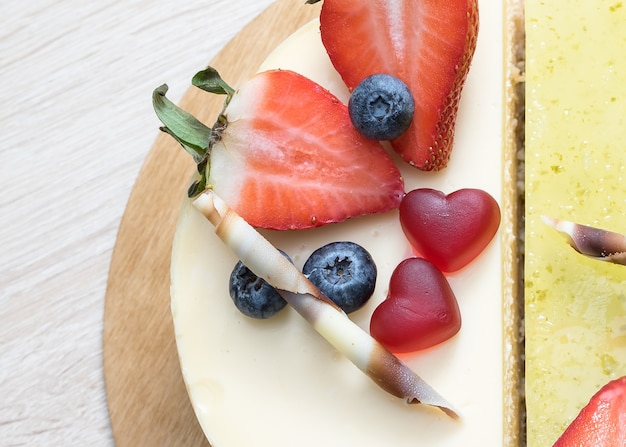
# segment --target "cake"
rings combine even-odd
[[[183,201],[172,252],[172,312],[183,375],[200,424],[213,447],[248,445],[392,445],[397,446],[524,445],[528,430],[528,445],[551,445],[597,389],[615,375],[624,374],[621,349],[612,345],[597,357],[604,371],[595,381],[583,378],[588,390],[562,395],[563,377],[542,377],[542,363],[554,354],[533,350],[562,342],[549,333],[532,300],[526,302],[526,394],[522,382],[524,347],[521,341],[520,277],[518,253],[522,251],[518,222],[520,214],[518,171],[524,166],[516,161],[524,155],[519,133],[523,126],[523,17],[521,1],[495,5],[481,1],[478,42],[459,107],[452,155],[446,168],[425,173],[393,155],[407,191],[428,187],[448,194],[468,187],[487,192],[499,205],[503,217],[495,237],[476,259],[459,271],[445,275],[458,300],[462,321],[461,330],[449,340],[423,351],[396,355],[433,390],[434,401],[414,406],[386,392],[355,367],[359,363],[326,341],[290,306],[270,320],[253,320],[239,313],[228,296],[228,277],[238,258],[231,250],[241,243],[216,234],[214,227],[229,212],[228,204],[210,196]],[[259,230],[262,237],[288,254],[298,270],[314,250],[330,242],[350,239],[370,251],[379,271],[376,287],[366,306],[348,317],[366,335],[374,309],[385,300],[392,272],[402,260],[416,256],[402,230],[396,209],[301,231]],[[346,104],[351,94],[331,63],[319,33],[319,23],[316,19],[285,40],[259,68],[259,73],[274,69],[294,71],[317,82]],[[598,261],[581,259],[548,224],[536,229],[539,206],[526,213],[526,223],[533,231],[527,232],[526,291],[536,298],[537,284],[537,257],[547,253],[573,257],[568,263],[579,278],[585,266],[596,272]],[[566,163],[551,162],[550,169],[536,168],[531,159],[547,151],[531,144],[545,124],[528,119],[526,161],[530,176],[543,182],[527,182],[527,203],[552,197],[548,185],[552,176],[563,174]],[[545,5],[527,0],[526,30],[538,32],[529,38],[529,47],[548,38],[539,18]],[[618,210],[624,195],[619,168],[612,187],[616,202],[613,210],[604,211],[605,220],[616,219],[616,231],[624,224]],[[592,210],[562,215],[558,207],[572,206],[562,197],[563,202],[540,212],[581,221],[593,219]],[[538,104],[550,97],[537,94],[546,74],[538,70],[529,96]],[[624,282],[617,269],[602,282],[613,281],[612,292],[623,300]],[[551,402],[568,401],[568,412],[560,406],[558,418],[551,415]],[[620,332],[619,319],[598,326]],[[528,403],[528,427],[522,401],[525,396]],[[580,376],[571,374],[569,383],[576,383]],[[610,311],[622,309],[613,300]],[[555,268],[553,262],[542,266],[547,270]],[[537,235],[551,243],[537,243]],[[572,360],[572,371],[582,363]],[[539,338],[532,331],[545,331]],[[559,313],[559,303],[551,306]]]
[[[626,38],[626,11],[621,2],[548,2],[526,1],[526,179],[525,320],[526,330],[525,353],[526,395],[528,446],[552,445],[566,427],[601,386],[626,374],[626,272],[622,265],[588,258],[567,246],[566,240],[544,222],[558,219],[624,233],[626,228],[626,187],[624,176],[626,153],[621,145],[623,126],[620,121],[626,111],[623,94],[626,83],[626,69],[621,44]]]
[[[212,445],[252,445],[265,438],[275,445],[414,445],[417,432],[424,445],[455,445],[468,440],[486,445],[499,445],[505,435],[503,371],[504,339],[492,335],[502,333],[501,277],[505,274],[499,235],[469,267],[448,277],[461,306],[463,325],[458,337],[426,352],[402,358],[430,385],[453,404],[460,417],[460,421],[425,406],[409,406],[402,400],[385,394],[317,334],[290,307],[270,321],[251,321],[237,312],[229,298],[227,278],[237,259],[214,235],[211,224],[189,203],[183,206],[173,249],[172,276],[172,307],[183,374],[200,421]],[[407,191],[420,187],[434,188],[449,193],[462,188],[479,188],[488,192],[501,204],[504,95],[502,89],[492,89],[487,95],[478,87],[486,81],[499,86],[504,78],[502,7],[481,11],[481,31],[472,69],[464,90],[456,135],[457,143],[472,141],[472,148],[458,148],[445,171],[428,173],[398,162]],[[412,252],[400,227],[397,210],[300,232],[262,232],[273,244],[288,253],[299,267],[313,250],[335,240],[355,241],[372,253],[378,268],[379,282],[369,303],[350,317],[367,332],[373,308],[384,299],[391,271]],[[347,103],[349,92],[331,65],[319,35],[319,24],[316,20],[295,33],[268,58],[258,71],[274,68],[289,69],[312,78]],[[247,421],[244,431],[227,423],[234,420]],[[478,346],[489,354],[477,359],[475,353]],[[218,278],[223,281],[207,280],[207,275]],[[203,265],[201,272],[191,266]],[[474,172],[473,177],[459,172]],[[494,175],[482,175],[487,170]],[[212,296],[224,299],[208,300]]]

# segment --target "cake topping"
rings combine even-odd
[[[229,284],[229,293],[237,309],[250,318],[265,319],[272,317],[285,307],[287,303],[280,295],[277,290],[267,283],[264,279],[259,277],[239,260],[231,273]],[[283,252],[284,257],[290,258]]]
[[[446,166],[452,149],[456,116],[461,93],[476,46],[478,30],[478,0],[423,1],[405,0],[394,1],[324,0],[320,15],[322,41],[334,66],[350,90],[355,88],[367,75],[386,73],[401,79],[409,88],[415,100],[415,115],[411,127],[401,136],[391,142],[393,148],[409,163],[423,170],[437,170]]]
[[[225,109],[211,129],[165,98],[167,85],[156,89],[153,96],[155,111],[165,126],[161,129],[173,136],[195,158],[201,177],[190,189],[191,197],[210,187],[253,226],[280,230],[311,228],[365,214],[381,213],[397,207],[404,193],[404,186],[399,170],[380,143],[366,138],[357,132],[351,123],[346,105],[316,83],[292,71],[272,70],[255,75],[236,92],[224,83],[214,69],[207,69],[194,77],[194,84],[213,93],[226,94]]]
[[[607,447],[626,446],[626,376],[607,382],[591,399],[556,442],[553,447],[575,447],[582,446]]]
[[[626,265],[626,235],[568,221],[542,216],[542,220],[547,224],[566,236],[569,244],[573,249],[586,256],[596,259],[614,263]]]
[[[433,189],[423,188],[411,191],[404,197],[399,208],[401,225],[409,241],[417,251],[444,272],[454,272],[464,267],[483,251],[493,238],[500,224],[500,209],[494,198],[483,190],[466,188],[458,190],[448,195]]]
[[[402,81],[392,75],[384,74],[374,74],[367,77],[356,86],[350,97],[348,105],[351,120],[356,129],[362,134],[368,138],[379,140],[390,140],[398,137],[406,131],[412,122],[415,108],[415,102],[409,89]]]
[[[377,276],[377,268],[371,254],[360,245],[349,241],[336,241],[325,245],[314,251],[303,265],[302,272],[317,288],[339,306],[344,312],[349,313],[356,311],[366,303],[374,292]]]
[[[340,308],[324,295],[284,256],[266,239],[251,226],[212,191],[208,190],[194,200],[194,205],[215,227],[216,234],[239,258],[250,270],[276,288],[290,305],[308,321],[323,337],[342,353],[384,390],[411,403],[421,403],[439,408],[451,417],[457,417],[457,413],[451,405],[402,362],[353,322]]]
[[[370,334],[392,352],[403,353],[426,349],[445,341],[457,333],[461,326],[461,316],[456,298],[445,276],[430,262],[421,258],[408,258],[399,264],[392,274],[387,298],[375,310],[370,321]]]

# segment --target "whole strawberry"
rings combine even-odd
[[[165,98],[167,85],[156,89],[153,96],[155,111],[165,126],[161,129],[174,137],[195,158],[201,178],[190,187],[190,197],[200,193],[206,188],[211,188],[233,209],[255,227],[280,230],[312,228],[362,215],[380,213],[398,207],[405,190],[401,174],[381,144],[363,137],[352,127],[347,107],[328,91],[309,79],[289,70],[272,70],[255,75],[237,91],[228,86],[214,69],[210,68],[194,76],[194,85],[210,92],[226,95],[225,107],[212,129],[206,126]]]
[[[476,46],[479,20],[477,0],[324,0],[320,16],[322,41],[334,66],[350,89],[354,89],[362,80],[371,75],[381,73],[397,77],[409,87],[415,100],[414,122],[405,133],[391,141],[393,149],[409,163],[423,170],[437,170],[446,166],[452,149],[456,117],[461,93]]]

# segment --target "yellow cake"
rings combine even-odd
[[[575,0],[567,2],[549,2],[526,0],[526,234],[525,263],[526,393],[528,445],[535,447],[552,445],[569,423],[602,385],[626,373],[626,270],[623,266],[586,258],[567,246],[566,241],[542,220],[542,215],[624,233],[626,228],[626,151],[622,145],[626,112],[626,59],[623,52],[626,39],[626,6],[622,2]]]

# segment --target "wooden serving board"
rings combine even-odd
[[[189,401],[180,370],[170,310],[169,276],[171,245],[180,207],[195,166],[189,156],[169,137],[160,133],[140,172],[121,223],[111,262],[106,295],[103,332],[104,374],[111,423],[117,446],[208,446]],[[248,25],[210,62],[230,85],[237,86],[255,71],[272,49],[300,26],[319,15],[319,5],[304,5],[304,0],[279,0]],[[223,97],[213,96],[191,87],[179,104],[207,124],[221,111]]]

